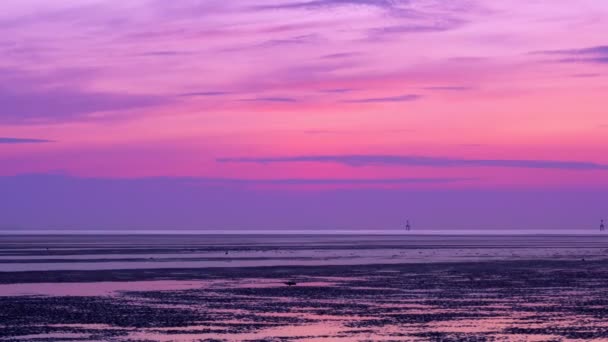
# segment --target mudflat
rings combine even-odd
[[[152,238],[141,244],[125,244],[107,241],[72,240],[70,246],[44,240],[27,246],[18,241],[4,241],[0,252],[7,265],[26,265],[30,262],[54,264],[52,260],[77,256],[76,269],[34,270],[13,270],[0,272],[0,339],[26,341],[152,341],[458,341],[521,340],[532,341],[587,340],[608,338],[608,271],[604,237],[564,238],[504,238],[459,238],[423,237],[416,241],[401,237],[380,237],[355,239],[290,237],[279,240],[263,239],[257,243],[240,244],[220,238],[215,242],[202,238],[180,243]],[[148,254],[154,254],[150,268],[99,269],[94,266],[113,255],[122,263],[139,262]],[[263,258],[278,255],[272,262],[280,263],[291,255],[301,253],[302,264],[259,266],[239,266],[240,259],[251,257]],[[160,260],[196,257],[203,267],[179,267],[179,260]],[[217,266],[207,253],[215,253],[217,258],[236,258],[226,266]],[[443,261],[445,255],[461,255],[452,262]],[[414,255],[427,255],[412,262]],[[352,261],[341,265],[342,259]]]

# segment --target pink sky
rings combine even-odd
[[[512,189],[608,189],[608,2],[603,0],[537,0],[486,1],[478,0],[221,0],[135,0],[123,1],[79,0],[2,0],[0,12],[0,176],[10,177],[21,174],[60,174],[92,178],[190,177],[244,179],[336,180],[319,184],[260,184],[264,187],[286,187],[305,192],[319,188]],[[360,184],[359,180],[379,180],[384,183]]]

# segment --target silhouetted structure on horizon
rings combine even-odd
[[[406,231],[410,231],[411,230],[411,226],[409,220],[407,220],[406,223],[405,229]]]
[[[605,231],[605,228],[604,221],[602,218],[600,226],[600,231]]]

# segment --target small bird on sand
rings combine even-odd
[[[283,283],[286,285],[291,286],[297,285],[298,284],[294,281],[288,281]]]

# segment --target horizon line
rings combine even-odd
[[[71,229],[25,229],[21,230],[5,229],[0,229],[0,235],[116,235],[349,235],[410,235],[414,236],[429,235],[544,235],[604,235],[597,229],[574,228],[534,229],[517,228],[519,229],[420,229],[409,231],[402,229],[334,229],[330,230],[310,229],[275,230],[271,229],[249,230],[230,229],[224,230],[208,230],[188,229],[174,230],[152,229],[131,229],[127,230],[107,229],[75,230]]]

